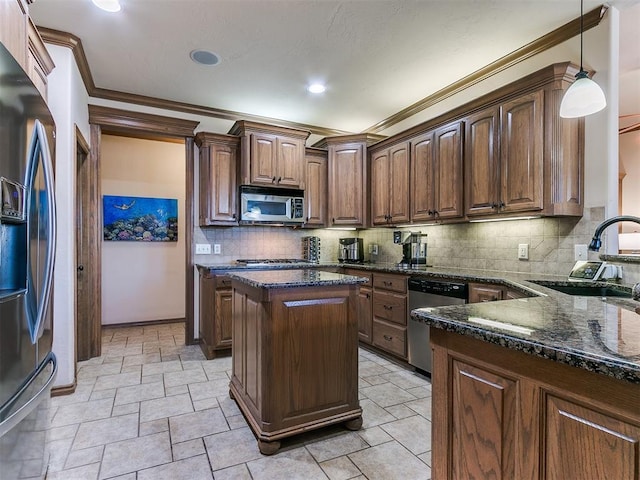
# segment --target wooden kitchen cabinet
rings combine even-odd
[[[221,355],[227,355],[231,353],[232,341],[232,298],[231,281],[229,277],[212,273],[203,268],[200,272],[200,342],[201,348],[207,359],[213,359]]]
[[[411,188],[411,221],[418,222],[458,218],[463,216],[464,208],[462,200],[463,192],[463,173],[462,122],[454,122],[434,130],[421,134],[411,140],[412,183]]]
[[[200,153],[199,160],[199,223],[200,227],[219,225],[237,225],[239,216],[237,210],[237,184],[236,180],[237,154],[240,139],[234,136],[201,132],[196,135],[195,141],[199,148]]]
[[[366,227],[368,222],[368,210],[367,206],[368,180],[366,164],[366,141],[364,136],[360,135],[332,137],[326,139],[328,150],[328,222],[330,226]]]
[[[306,213],[307,217],[304,226],[311,228],[321,228],[326,227],[327,221],[327,164],[328,162],[326,150],[314,148],[307,148],[305,156],[306,170],[306,187],[305,191]]]
[[[491,284],[485,283],[469,283],[469,298],[468,303],[477,303],[494,301],[514,299],[526,297],[524,293],[504,285]]]
[[[373,328],[372,323],[373,318],[372,314],[373,296],[371,279],[372,274],[362,270],[344,268],[343,274],[366,277],[370,280],[367,283],[361,284],[358,293],[358,306],[357,310],[358,324],[358,333],[359,341],[370,345],[372,342],[372,332]]]
[[[28,17],[27,2],[24,0],[4,0],[0,2],[0,41],[24,69],[27,70],[28,27]]]
[[[373,287],[372,318],[372,345],[405,361],[407,357],[407,338],[406,334],[407,326],[407,276],[400,274],[392,274],[374,273],[372,279]]]
[[[228,134],[241,136],[240,181],[242,185],[273,186],[301,189],[305,189],[305,142],[311,132],[245,121],[237,121],[232,127]]]
[[[434,354],[434,367],[432,373],[433,409],[432,452],[432,476],[439,479],[483,478],[531,480],[577,480],[597,478],[636,479],[640,468],[640,385],[613,378],[436,328],[431,328],[431,342]]]
[[[409,209],[409,142],[403,142],[379,151],[372,151],[370,163],[371,181],[371,221],[373,226],[384,225],[391,225],[410,222]]]

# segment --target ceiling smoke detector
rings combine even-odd
[[[217,64],[220,62],[220,58],[214,53],[206,50],[194,50],[190,52],[190,58],[196,63],[203,65],[212,66]]]

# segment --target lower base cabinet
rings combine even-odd
[[[372,331],[372,345],[403,360],[407,360],[407,276],[399,274],[373,273]]]
[[[261,453],[268,455],[278,451],[281,439],[314,429],[342,422],[347,429],[356,430],[362,426],[362,412],[358,398],[358,370],[357,285],[338,285],[320,288],[315,287],[264,289],[233,281],[233,334],[232,377],[230,385],[230,396],[235,399],[257,438]]]
[[[200,343],[202,351],[207,359],[213,359],[219,356],[231,354],[232,340],[232,294],[230,278],[224,275],[213,274],[209,271],[200,271]]]
[[[432,477],[444,480],[465,479],[574,480],[595,479],[637,480],[640,469],[640,385],[622,381],[457,334],[431,328],[431,339],[434,352],[432,379],[433,404],[432,459]]]

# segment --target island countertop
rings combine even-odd
[[[256,288],[275,289],[309,287],[321,287],[333,285],[357,285],[366,283],[367,279],[363,277],[328,272],[316,269],[277,269],[275,270],[242,270],[230,271],[226,274],[233,280],[236,280]]]

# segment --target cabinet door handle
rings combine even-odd
[[[365,294],[365,295],[368,300],[370,298],[370,294],[368,293]]]
[[[232,216],[232,219],[235,220],[237,219],[237,215],[235,212]]]
[[[499,202],[498,207],[498,208],[503,209],[505,206],[505,204],[503,201]]]
[[[383,338],[388,341],[392,341],[393,337],[385,334],[384,336],[383,334]]]
[[[433,211],[429,209],[427,213],[428,213],[429,216],[434,215],[434,211]]]
[[[272,183],[275,183],[276,181],[276,177],[274,177],[276,176],[272,177]]]
[[[386,286],[392,286],[393,284],[393,282],[389,281],[383,281],[383,284]]]
[[[282,179],[282,177],[278,177],[277,182],[278,183],[280,183]]]
[[[388,305],[383,305],[383,308],[386,310],[392,310],[392,306]]]

